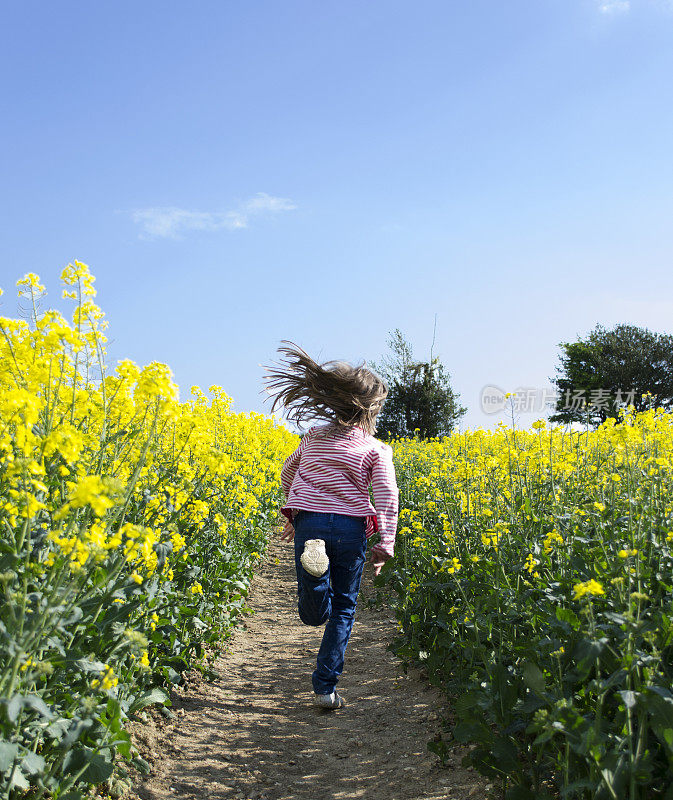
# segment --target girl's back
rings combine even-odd
[[[395,532],[397,512],[397,488],[395,482],[391,448],[355,425],[348,430],[329,424],[312,427],[302,439],[300,446],[286,462],[281,473],[281,480],[287,499],[283,511],[288,518],[299,510],[328,512],[367,517],[367,537],[380,530],[385,552],[393,554],[389,534]],[[370,499],[369,489],[370,484],[374,496],[375,508]]]
[[[341,431],[330,425],[312,427],[304,438],[300,466],[296,477],[300,481],[305,480],[308,488],[314,488],[336,498],[343,498],[347,503],[360,498],[366,493],[371,479],[371,471],[378,444],[377,439],[354,427],[350,432]],[[296,488],[301,491],[301,483]]]

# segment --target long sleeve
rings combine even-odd
[[[281,471],[281,484],[286,500],[289,496],[290,490],[297,470],[300,462],[302,452],[305,448],[307,441],[311,431],[308,431],[302,438],[298,447],[285,461]]]
[[[392,455],[392,449],[389,445],[385,445],[375,454],[372,466],[372,478],[371,483],[380,537],[380,547],[392,557],[394,553],[394,546],[397,528],[399,505],[399,495]]]

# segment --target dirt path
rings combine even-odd
[[[169,798],[227,800],[348,800],[358,798],[385,800],[455,800],[488,798],[487,783],[475,773],[460,766],[460,752],[453,767],[441,768],[437,757],[426,749],[426,743],[440,730],[440,716],[447,712],[441,695],[411,670],[405,676],[400,660],[385,649],[396,630],[392,612],[367,608],[367,600],[374,596],[371,567],[365,566],[356,618],[338,687],[348,706],[333,712],[312,707],[311,675],[324,628],[304,627],[297,615],[293,547],[275,538],[252,584],[249,604],[256,612],[246,617],[245,627],[235,632],[214,668],[219,678],[209,681],[195,680],[174,697],[174,719],[134,726],[134,737],[152,768],[150,775],[138,781],[133,790],[141,800]]]

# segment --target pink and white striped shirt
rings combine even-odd
[[[399,494],[392,457],[392,448],[356,426],[345,430],[329,424],[312,427],[303,437],[299,446],[286,460],[281,472],[281,484],[286,497],[286,504],[280,511],[291,521],[298,510],[366,517],[366,538],[379,531],[381,540],[379,547],[391,556],[393,555],[398,517]],[[370,484],[374,500],[373,506],[369,494]]]

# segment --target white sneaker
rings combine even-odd
[[[303,553],[300,557],[301,564],[306,571],[316,577],[320,577],[325,574],[329,566],[329,560],[325,548],[325,541],[321,539],[312,539],[306,541]]]
[[[325,695],[314,694],[314,703],[322,708],[331,709],[341,708],[347,706],[344,700],[335,689],[331,694]]]

